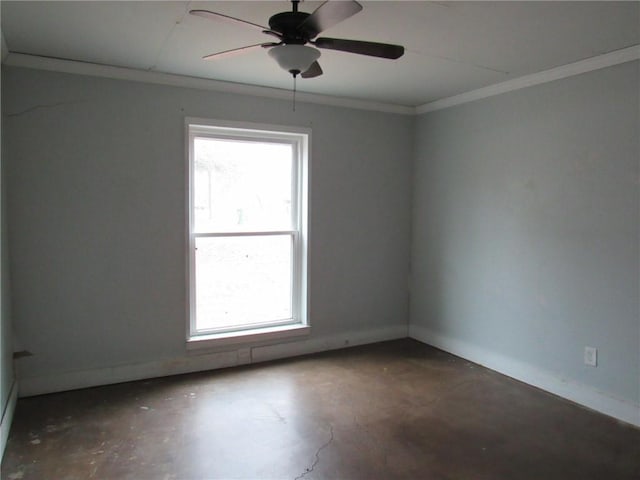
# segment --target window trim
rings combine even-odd
[[[187,117],[184,119],[186,172],[186,297],[187,301],[186,316],[186,338],[188,350],[212,346],[278,339],[310,334],[309,309],[309,294],[308,255],[309,247],[310,171],[311,129],[290,126]],[[192,146],[192,139],[197,136],[211,136],[236,140],[243,137],[264,141],[289,142],[297,147],[297,162],[294,162],[292,176],[295,180],[292,184],[292,194],[296,201],[291,215],[297,217],[297,230],[267,231],[199,233],[196,235],[217,237],[247,235],[254,236],[258,233],[269,235],[285,234],[291,235],[293,244],[292,251],[292,317],[298,320],[284,325],[271,324],[259,326],[243,327],[232,331],[216,332],[198,332],[195,328],[195,233],[192,229],[194,224],[193,211],[193,195],[194,163]]]

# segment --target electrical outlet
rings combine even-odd
[[[584,351],[584,364],[587,365],[595,367],[597,366],[597,350],[595,347],[585,346]]]

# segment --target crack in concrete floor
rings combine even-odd
[[[319,462],[320,460],[320,452],[329,446],[333,442],[334,438],[334,430],[332,425],[329,425],[330,429],[330,436],[329,440],[319,447],[316,451],[315,455],[315,459],[312,465],[306,469],[303,473],[297,476],[294,480],[299,480],[301,479],[313,471]]]

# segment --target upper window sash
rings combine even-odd
[[[300,213],[298,209],[300,189],[299,165],[302,146],[299,137],[262,132],[241,132],[236,138],[235,134],[218,134],[212,131],[202,132],[197,128],[189,129],[191,181],[191,233],[273,231],[287,231],[298,230],[300,223]]]

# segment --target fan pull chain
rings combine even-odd
[[[297,111],[296,110],[296,89],[297,91],[296,85],[297,81],[297,77],[295,74],[293,77],[293,112]]]

